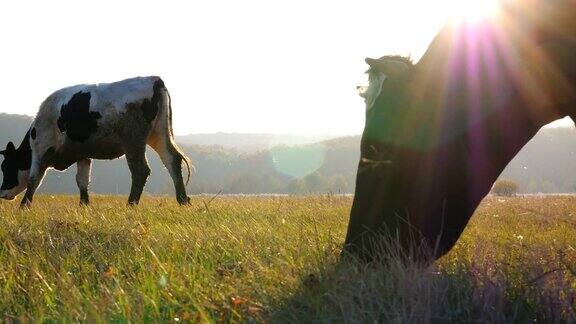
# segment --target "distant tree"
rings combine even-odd
[[[533,179],[531,179],[527,187],[526,191],[530,193],[536,193],[538,190],[538,186],[537,182]]]
[[[333,193],[343,193],[347,192],[348,186],[348,182],[346,179],[346,177],[340,174],[341,175],[336,175],[330,178],[329,185],[329,191]]]
[[[494,184],[492,189],[492,193],[497,196],[506,196],[508,197],[516,195],[516,194],[518,190],[518,184],[515,182],[511,180],[501,179],[502,180],[497,180]]]
[[[298,178],[293,178],[295,179],[290,180],[287,185],[286,188],[287,193],[295,195],[302,194],[306,192],[306,186],[303,180]]]
[[[260,181],[258,174],[245,173],[233,175],[226,183],[224,187],[225,188],[224,193],[235,193],[252,194],[259,193]]]
[[[556,185],[552,182],[548,180],[544,180],[541,184],[542,191],[545,193],[554,193],[558,192],[558,189]]]
[[[265,174],[267,175],[262,175],[260,178],[260,193],[281,193],[283,188],[285,187],[284,182],[274,175],[272,174]]]
[[[326,181],[325,177],[318,172],[314,172],[308,175],[303,179],[306,186],[306,188],[309,192],[316,193],[322,192],[326,190]]]

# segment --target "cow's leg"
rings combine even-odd
[[[166,139],[160,142],[151,142],[150,145],[156,151],[164,165],[167,169],[173,181],[177,201],[182,205],[189,204],[191,199],[187,196],[182,174],[182,164],[184,161],[183,155],[175,145],[172,140]]]
[[[85,205],[89,205],[89,198],[88,189],[90,181],[91,167],[91,159],[82,159],[76,163],[77,165],[76,183],[77,183],[80,193],[80,204]]]
[[[30,173],[27,188],[23,198],[21,202],[21,208],[30,206],[32,202],[34,194],[37,189],[41,183],[43,178],[45,175],[47,169],[47,165],[36,165],[35,166],[33,162]]]
[[[132,149],[126,152],[126,159],[131,173],[132,181],[131,189],[128,201],[128,205],[134,205],[138,204],[144,187],[151,170],[150,171],[145,154],[145,145],[138,148]]]

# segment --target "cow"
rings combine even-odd
[[[190,162],[175,143],[172,126],[172,112],[170,95],[162,79],[156,76],[130,78],[122,81],[110,83],[76,85],[58,90],[44,100],[21,144],[16,148],[12,141],[6,145],[6,149],[0,152],[4,157],[1,167],[3,174],[3,182],[0,188],[0,198],[11,200],[26,189],[21,203],[23,207],[30,206],[35,192],[49,167],[61,171],[65,170],[76,162],[77,168],[76,180],[80,193],[80,204],[89,204],[88,186],[90,181],[91,165],[92,159],[113,159],[125,156],[131,175],[132,184],[128,201],[130,205],[138,204],[145,184],[150,173],[145,153],[147,144],[156,151],[173,180],[177,201],[181,204],[189,204],[190,200],[186,193],[182,172],[182,163],[186,164],[188,173],[186,185],[190,177]]]
[[[451,22],[443,27],[416,64],[406,57],[386,56],[374,59],[367,58],[369,81],[368,88],[361,88],[366,103],[365,124],[361,140],[361,155],[357,171],[356,186],[344,248],[342,255],[369,262],[386,255],[391,247],[405,256],[428,263],[444,255],[454,246],[477,207],[507,164],[543,125],[568,116],[576,121],[576,23],[573,18],[576,13],[576,3],[566,0],[531,0],[532,6],[520,0],[517,7],[512,0],[504,5],[500,16],[473,22]]]

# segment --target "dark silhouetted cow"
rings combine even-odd
[[[387,56],[377,59],[367,59],[370,85],[362,91],[366,104],[366,121],[361,143],[361,159],[358,166],[356,187],[344,251],[368,262],[381,254],[384,241],[393,242],[409,255],[428,260],[442,256],[454,246],[475,210],[507,164],[543,125],[566,116],[576,117],[576,8],[576,2],[565,0],[529,0],[517,2],[510,0],[499,16],[485,21],[452,23],[441,30],[419,62],[415,64],[403,57]]]
[[[190,202],[186,194],[181,167],[183,161],[188,168],[188,180],[190,176],[189,161],[175,143],[173,138],[170,96],[162,80],[157,76],[134,78],[112,83],[91,85],[78,85],[59,90],[50,95],[42,104],[29,130],[17,149],[12,142],[8,143],[5,150],[0,152],[4,157],[1,167],[3,174],[3,181],[0,191],[0,198],[13,199],[20,193],[26,189],[22,202],[23,207],[29,205],[48,168],[63,171],[76,162],[77,166],[76,180],[80,191],[81,204],[89,203],[88,188],[90,179],[91,159],[113,159],[125,155],[132,177],[132,184],[128,202],[133,205],[138,203],[150,170],[145,155],[146,145],[150,145],[158,154],[171,175],[175,188],[177,201],[182,205]]]

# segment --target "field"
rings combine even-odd
[[[119,322],[134,321],[211,322],[321,322],[576,322],[576,197],[524,198],[489,198],[484,202],[454,250],[431,267],[422,269],[392,257],[372,265],[338,264],[352,198],[333,196],[296,197],[194,197],[192,207],[181,208],[170,198],[146,198],[135,208],[126,207],[124,197],[94,196],[91,207],[79,207],[75,196],[38,196],[31,210],[19,211],[16,202],[0,202],[0,312],[3,320]]]

